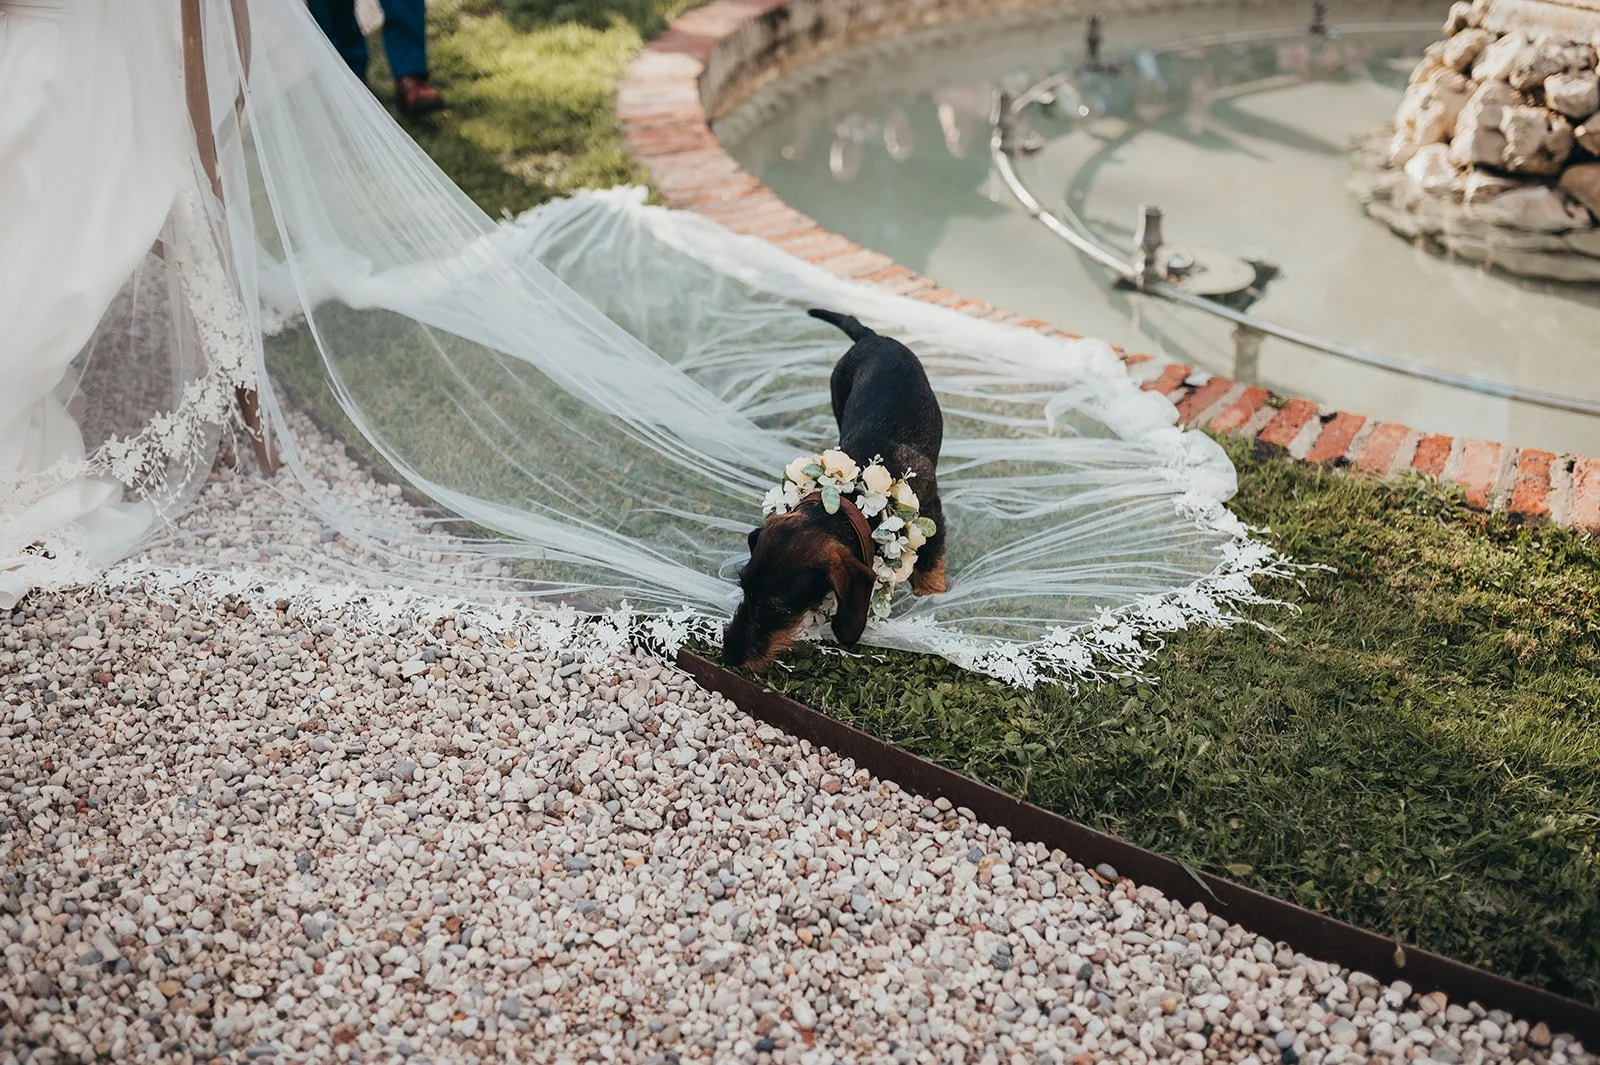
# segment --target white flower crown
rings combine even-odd
[[[881,514],[872,535],[876,550],[871,564],[877,578],[871,598],[872,613],[880,619],[890,616],[892,589],[910,578],[917,560],[917,550],[937,533],[936,523],[919,514],[919,501],[909,482],[914,472],[895,480],[877,455],[863,469],[842,450],[831,449],[815,455],[797,457],[786,467],[782,482],[767,492],[763,502],[763,517],[784,514],[796,508],[804,498],[816,491],[829,515],[839,511],[842,500],[849,500],[870,521]]]

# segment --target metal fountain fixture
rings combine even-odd
[[[1233,378],[1242,383],[1257,384],[1261,342],[1268,336],[1354,363],[1471,392],[1548,408],[1600,417],[1600,402],[1547,393],[1390,357],[1364,349],[1319,337],[1246,313],[1259,299],[1279,268],[1263,259],[1246,259],[1209,250],[1168,248],[1164,231],[1168,220],[1160,205],[1140,206],[1133,259],[1101,241],[1066,202],[1059,213],[1046,209],[1019,177],[1012,160],[1037,154],[1047,143],[1043,135],[1026,127],[1025,118],[1029,107],[1054,105],[1065,95],[1078,95],[1077,83],[1086,75],[1121,76],[1130,64],[1103,59],[1104,32],[1102,18],[1096,13],[1088,18],[1085,34],[1085,61],[1075,70],[1050,75],[1019,94],[1000,92],[992,112],[991,160],[1006,189],[1032,218],[1077,251],[1112,272],[1115,287],[1176,303],[1234,323]],[[1317,38],[1335,38],[1339,32],[1327,24],[1326,0],[1312,0],[1312,19],[1305,32]],[[1088,109],[1080,106],[1079,115],[1087,117]]]
[[[1329,29],[1326,23],[1326,5],[1325,0],[1312,0],[1313,17],[1308,32],[1315,36],[1329,36]]]

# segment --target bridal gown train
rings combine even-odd
[[[0,2],[0,370],[0,608],[9,607],[33,584],[93,574],[84,568],[108,565],[133,547],[157,519],[149,501],[124,499],[124,484],[80,469],[87,455],[82,430],[69,410],[84,364],[80,359],[114,300],[149,257],[175,200],[185,154],[169,109],[142,106],[163,84],[139,85],[137,39],[68,26],[67,21],[93,23],[97,15],[74,0]],[[42,539],[66,535],[71,547],[48,556],[30,548]]]
[[[1016,684],[1121,676],[1146,666],[1167,632],[1236,622],[1261,596],[1251,582],[1286,565],[1226,511],[1235,471],[1214,441],[1177,427],[1171,403],[1137,389],[1110,348],[988,322],[842,280],[694,215],[646,206],[642,189],[584,193],[497,223],[435,166],[343,65],[297,0],[0,0],[0,606],[28,590],[96,580],[175,585],[268,598],[275,575],[207,563],[162,571],[132,551],[209,472],[220,427],[236,419],[235,388],[255,388],[286,465],[273,486],[386,561],[317,591],[323,605],[465,597],[498,610],[534,610],[574,631],[602,612],[612,625],[651,624],[669,647],[694,634],[713,637],[739,595],[734,578],[764,496],[794,457],[834,445],[826,378],[842,350],[836,332],[803,313],[813,305],[849,313],[906,342],[921,356],[947,415],[940,488],[950,530],[947,595],[895,599],[891,618],[868,627],[866,644],[935,653]],[[469,529],[442,561],[431,531],[378,515],[309,473],[273,382],[278,373],[333,396],[364,447]],[[183,60],[184,11],[204,44],[204,70]]]

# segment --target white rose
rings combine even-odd
[[[927,539],[922,530],[919,526],[913,524],[906,527],[905,539],[909,547],[913,549],[919,548],[925,543]]]
[[[786,468],[785,472],[788,479],[798,485],[810,484],[813,479],[803,471],[805,467],[820,462],[816,456],[802,456],[792,461]]]
[[[892,495],[898,503],[912,509],[919,509],[918,498],[907,481],[900,481],[894,487]]]
[[[886,495],[892,486],[893,478],[887,469],[881,465],[874,464],[867,467],[861,474],[861,480],[869,492]]]
[[[858,465],[843,451],[836,449],[830,449],[823,452],[821,456],[821,463],[826,472],[835,476],[842,482],[853,481],[860,472]]]

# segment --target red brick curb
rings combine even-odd
[[[631,151],[648,169],[660,198],[670,206],[695,210],[734,231],[761,237],[835,274],[985,318],[1067,337],[1071,335],[938,287],[937,283],[828,231],[788,206],[726,153],[711,132],[710,120],[766,81],[843,44],[856,43],[900,29],[949,21],[979,12],[1025,9],[1043,0],[898,0],[894,3],[769,0],[714,0],[679,17],[633,61],[619,89],[615,106]],[[1395,423],[1370,424],[1367,418],[1170,364],[1157,368],[1149,356],[1126,356],[1129,372],[1176,403],[1183,424],[1255,439],[1307,462],[1335,464],[1380,477],[1414,471],[1458,485],[1473,508],[1502,511],[1521,521],[1553,520],[1587,531],[1600,531],[1600,461],[1473,439],[1424,434]]]

